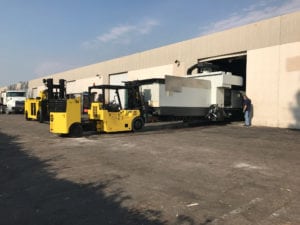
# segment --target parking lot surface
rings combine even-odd
[[[185,225],[246,225],[250,224],[261,225],[300,225],[300,131],[261,127],[246,128],[240,123],[214,125],[210,124],[194,124],[190,126],[180,123],[148,124],[143,131],[132,133],[102,134],[88,134],[80,138],[63,138],[49,133],[49,124],[41,124],[35,121],[26,121],[22,115],[0,115],[0,224],[31,224],[55,225],[70,224],[74,225],[119,224],[162,225],[166,224]]]

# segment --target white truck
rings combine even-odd
[[[24,111],[24,103],[26,99],[26,91],[22,90],[6,90],[1,93],[0,106],[0,112],[3,113],[9,114],[12,113],[23,113]]]

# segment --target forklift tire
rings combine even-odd
[[[73,124],[72,124],[69,130],[69,137],[81,137],[83,134],[83,129],[81,124],[77,123]]]
[[[25,114],[25,118],[28,122],[29,119],[28,116],[28,112],[26,110]]]
[[[41,123],[45,122],[44,121],[44,118],[42,110],[41,110],[37,112],[37,120]]]
[[[135,131],[142,129],[144,125],[144,120],[140,117],[135,118],[132,122],[132,130]]]

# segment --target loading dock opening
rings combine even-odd
[[[219,71],[230,72],[235,75],[237,75],[243,77],[243,86],[238,88],[243,90],[244,92],[246,89],[246,73],[247,57],[246,52],[241,52],[243,53],[237,53],[233,54],[207,58],[198,60],[198,64],[201,63],[210,63],[213,67],[214,69]]]
[[[197,74],[211,74],[216,73],[221,71],[223,73],[229,72],[233,75],[242,77],[243,82],[241,86],[232,85],[230,89],[224,89],[224,101],[221,105],[228,107],[232,107],[233,102],[232,101],[232,95],[236,95],[240,96],[240,105],[242,105],[242,98],[240,94],[241,92],[245,92],[246,88],[246,73],[247,57],[246,52],[240,52],[238,53],[230,54],[213,57],[198,59],[198,62],[187,69],[187,75],[190,76]],[[235,113],[231,113],[233,120],[242,120],[242,114],[239,109],[233,112]]]
[[[246,52],[241,52],[239,53],[235,53],[228,55],[224,55],[213,57],[198,59],[198,62],[194,65],[187,69],[187,75],[191,75],[195,73],[201,73],[205,71],[211,72],[218,71],[230,72],[234,75],[241,76],[243,79],[243,86],[237,88],[240,90],[246,91],[246,73],[247,57]],[[235,86],[231,88],[235,89]]]

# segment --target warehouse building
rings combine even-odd
[[[28,82],[28,89],[31,96],[36,96],[43,87],[42,79],[51,77],[55,80],[62,79],[67,79],[67,93],[79,93],[87,90],[88,86],[95,84],[119,84],[123,81],[150,78],[161,78],[165,75],[185,76],[189,74],[197,73],[197,64],[204,62],[212,63],[225,71],[244,77],[243,88],[252,101],[254,107],[252,125],[300,129],[300,11],[224,31],[142,52],[123,57],[110,60],[39,78]]]

